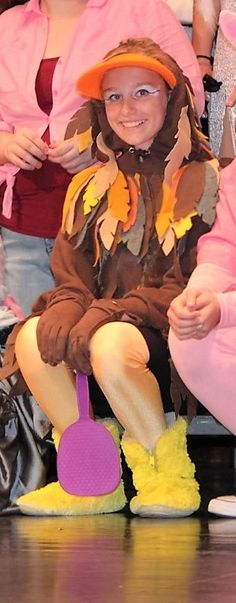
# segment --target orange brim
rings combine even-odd
[[[123,67],[138,67],[147,69],[158,73],[169,86],[171,89],[175,87],[176,83],[176,78],[172,71],[165,65],[153,58],[140,53],[125,53],[110,57],[95,65],[81,75],[77,82],[77,88],[82,95],[87,97],[102,100],[102,81],[105,74],[110,70]]]

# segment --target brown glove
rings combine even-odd
[[[132,304],[131,299],[127,300],[127,305],[125,299],[103,299],[97,300],[96,298],[92,303],[87,311],[79,322],[74,327],[70,332],[66,356],[66,362],[73,368],[88,375],[92,373],[90,362],[89,342],[93,334],[102,326],[107,323],[122,320],[124,316],[128,322],[130,317],[130,321],[134,324],[139,324],[138,316],[136,316],[135,312],[131,313],[131,308]],[[145,306],[144,302],[140,301],[140,305]],[[140,324],[142,324],[141,319]]]
[[[71,300],[65,300],[56,303],[44,311],[39,320],[37,327],[37,341],[42,360],[50,365],[55,366],[65,359],[65,354],[68,341],[68,337],[71,330],[79,321],[83,314],[83,310],[80,304]]]

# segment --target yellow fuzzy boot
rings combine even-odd
[[[130,509],[135,514],[148,517],[182,517],[190,515],[199,508],[200,503],[199,486],[194,477],[195,467],[188,456],[186,440],[186,421],[179,417],[175,424],[164,432],[160,437],[153,452],[148,452],[139,444],[124,436],[122,442],[122,446],[127,462],[133,473],[133,481],[138,494],[130,501]]]
[[[53,482],[40,489],[28,493],[18,498],[16,502],[23,514],[38,516],[60,516],[65,515],[69,516],[88,515],[94,515],[104,513],[111,513],[122,509],[126,505],[126,500],[122,479],[117,488],[109,494],[97,496],[77,496],[71,495],[64,491],[58,482]],[[118,429],[111,420],[104,422],[105,427],[109,430],[117,446],[118,450],[120,446],[120,441]],[[53,437],[56,448],[58,448],[59,436],[55,430],[53,430]]]

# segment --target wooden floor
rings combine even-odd
[[[229,458],[232,452],[217,448],[210,454],[207,448],[193,449],[192,454],[198,462],[198,475],[204,500],[199,513],[192,517],[180,520],[164,520],[144,519],[132,516],[128,509],[121,513],[101,516],[69,518],[34,518],[17,515],[0,516],[0,603],[172,603],[236,603],[236,519],[221,519],[207,514],[207,501],[213,495],[228,491],[236,491],[236,473]]]

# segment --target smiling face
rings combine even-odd
[[[168,99],[168,93],[166,84],[159,74],[148,69],[137,67],[122,67],[108,71],[104,76],[102,83],[102,91],[108,122],[115,133],[125,142],[138,149],[148,149],[162,126],[165,118]]]

